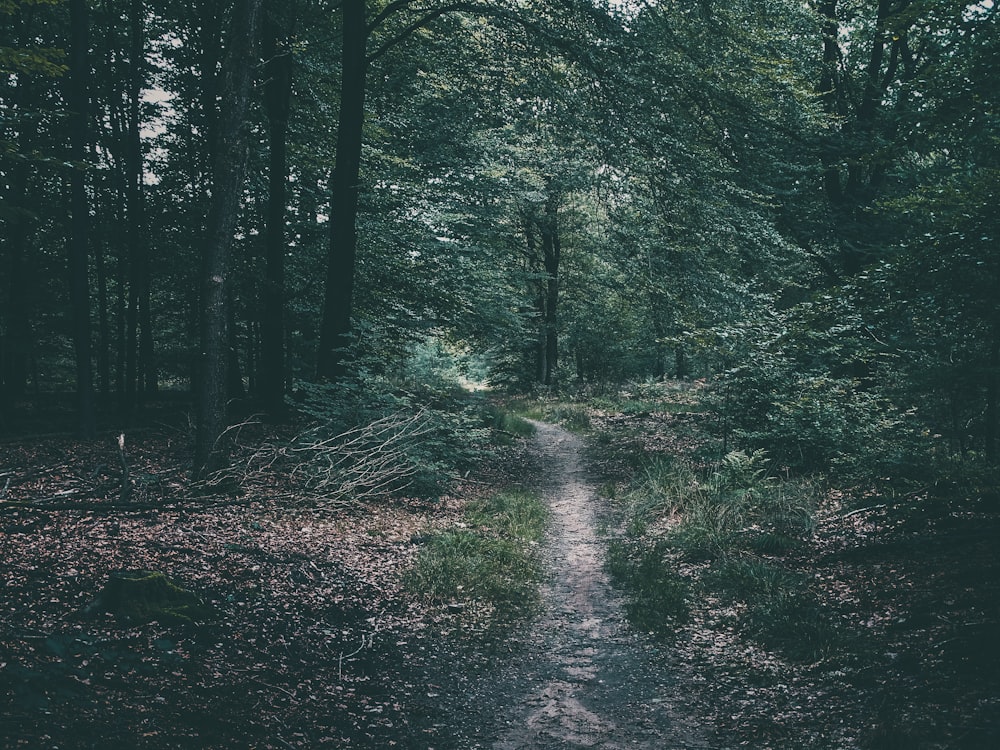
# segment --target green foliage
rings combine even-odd
[[[779,564],[776,559],[798,550],[811,530],[819,493],[814,482],[803,480],[777,480],[768,476],[769,461],[764,451],[727,453],[709,472],[698,472],[689,463],[662,460],[651,463],[630,487],[616,499],[623,505],[626,522],[626,536],[611,543],[608,567],[617,583],[627,589],[630,598],[629,617],[641,628],[662,632],[684,621],[693,592],[730,597],[747,604],[740,621],[749,634],[768,648],[777,648],[796,660],[816,660],[834,646],[837,634],[804,575]],[[681,575],[676,568],[682,562],[708,563]]]
[[[300,383],[297,407],[315,423],[303,444],[336,444],[340,435],[349,440],[366,426],[375,426],[370,438],[365,438],[362,447],[366,454],[388,451],[388,443],[383,449],[381,439],[393,440],[394,463],[410,467],[400,472],[400,480],[383,489],[426,497],[437,496],[444,493],[458,475],[471,469],[489,454],[492,440],[491,418],[484,400],[475,397],[458,387],[412,383],[408,387],[398,386],[384,379],[371,376],[337,383]],[[384,432],[379,425],[385,425],[390,428]]]
[[[768,458],[762,450],[748,455],[741,451],[733,451],[725,456],[706,478],[686,461],[661,459],[650,463],[619,499],[624,509],[627,528],[632,535],[642,535],[658,522],[671,519],[664,536],[683,557],[694,560],[710,559],[731,548],[769,550],[776,554],[791,551],[812,530],[812,514],[818,501],[818,488],[811,480],[779,481],[767,477]]]
[[[404,583],[410,591],[433,601],[442,602],[478,601],[504,608],[507,612],[524,613],[537,605],[541,567],[532,544],[541,538],[547,516],[545,507],[537,496],[522,492],[506,492],[469,507],[467,514],[467,525],[431,534],[424,543],[411,570],[406,574]]]
[[[563,402],[545,403],[542,410],[545,418],[559,423],[568,429],[575,431],[584,431],[590,428],[590,415],[588,407],[582,404]]]
[[[664,637],[672,635],[677,627],[687,621],[689,615],[690,583],[672,569],[668,545],[662,541],[651,543],[636,540],[614,539],[609,546],[607,566],[613,582],[627,591],[626,615],[638,628]]]
[[[868,325],[860,320],[850,301],[828,299],[795,307],[769,326],[754,326],[728,331],[713,345],[724,350],[726,356],[740,359],[745,363],[729,369],[713,385],[707,402],[717,411],[722,440],[750,450],[765,450],[778,465],[797,471],[831,471],[864,476],[908,471],[923,464],[932,444],[923,438],[913,411],[900,405],[891,392],[877,383],[876,376],[891,367],[894,359],[875,345]],[[730,349],[726,340],[739,337],[739,346]]]
[[[467,513],[469,523],[486,530],[490,530],[503,537],[520,539],[529,542],[539,542],[544,532],[548,514],[544,505],[535,493],[513,490],[509,490],[491,496],[485,500],[470,504]]]
[[[529,437],[535,433],[535,428],[533,424],[523,417],[499,406],[491,404],[484,410],[486,419],[496,435],[496,440],[502,444],[510,443],[516,438],[524,438]]]
[[[559,423],[568,429],[581,432],[588,430],[591,426],[589,406],[585,404],[567,401],[549,397],[535,398],[524,396],[504,401],[512,413],[521,417],[538,421],[546,421]]]
[[[793,572],[770,561],[742,555],[737,557],[727,556],[716,561],[701,577],[700,584],[708,591],[725,595],[743,602],[748,606],[741,620],[748,633],[766,647],[780,650],[792,658],[804,661],[815,661],[830,653],[837,641],[836,629],[814,592],[809,587],[809,579],[805,574]]]

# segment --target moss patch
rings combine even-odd
[[[85,610],[86,615],[104,612],[114,614],[127,624],[139,624],[155,621],[165,624],[191,624],[212,619],[215,613],[192,592],[178,586],[167,578],[163,573],[145,570],[133,571],[118,571],[113,573],[96,599]]]

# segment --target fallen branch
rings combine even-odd
[[[842,515],[841,518],[845,519],[855,515],[857,515],[878,510],[886,509],[888,505],[884,503],[882,504],[868,506],[856,509]]]

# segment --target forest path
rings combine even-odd
[[[500,736],[492,745],[493,750],[548,750],[554,748],[577,748],[677,750],[708,747],[697,728],[697,717],[681,716],[675,706],[678,686],[671,677],[668,654],[627,624],[621,598],[611,585],[604,567],[606,545],[597,532],[607,510],[586,475],[582,439],[560,427],[536,421],[533,449],[539,453],[544,472],[540,488],[551,513],[543,554],[548,576],[542,592],[544,611],[525,636],[524,654],[503,675],[500,693],[510,700]]]

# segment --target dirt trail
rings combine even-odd
[[[610,584],[604,568],[604,542],[597,536],[602,510],[595,488],[588,482],[581,457],[582,440],[560,427],[536,422],[535,448],[541,455],[544,478],[541,489],[551,510],[551,522],[544,549],[549,578],[542,592],[546,610],[529,632],[524,656],[509,668],[503,692],[511,699],[503,733],[492,745],[493,750],[519,750],[560,748],[647,749],[663,750],[708,747],[698,732],[696,717],[678,716],[675,707],[677,687],[669,677],[669,655],[630,628],[624,617],[621,599]]]

